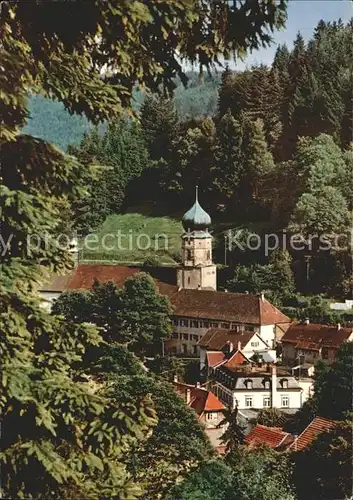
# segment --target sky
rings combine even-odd
[[[232,69],[242,70],[247,66],[255,64],[268,64],[272,63],[278,44],[286,43],[289,49],[292,48],[293,42],[298,32],[301,32],[306,41],[311,37],[318,22],[322,19],[327,22],[337,20],[341,18],[343,22],[348,22],[353,16],[353,2],[350,0],[289,0],[286,27],[281,31],[275,32],[273,36],[274,42],[269,48],[261,49],[250,54],[244,62],[239,61],[228,63]]]

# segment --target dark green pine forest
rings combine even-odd
[[[256,66],[240,72],[231,71],[228,66],[221,72],[201,75],[191,72],[186,86],[176,77],[174,94],[149,94],[133,90],[134,117],[122,117],[107,125],[92,126],[86,118],[69,115],[59,103],[37,96],[30,98],[31,118],[24,130],[48,139],[75,155],[84,165],[96,164],[96,177],[93,182],[89,176],[89,196],[76,207],[79,231],[83,233],[100,228],[107,217],[125,213],[132,207],[141,212],[148,206],[152,214],[179,218],[193,200],[195,184],[200,186],[202,205],[213,214],[216,262],[224,265],[225,244],[227,248],[227,265],[220,269],[220,286],[235,291],[265,291],[274,302],[288,308],[287,312],[304,315],[310,307],[328,322],[338,319],[326,314],[325,297],[347,298],[352,292],[352,263],[349,244],[352,204],[350,185],[353,177],[352,121],[352,23],[320,21],[308,43],[299,32],[291,51],[286,45],[278,46],[272,66]],[[262,244],[258,251],[244,251],[229,243],[229,229],[240,231],[238,240],[245,243],[253,231],[259,234],[264,242],[265,233],[276,234],[281,242],[295,233],[302,235],[306,242],[297,249],[282,243],[278,251],[265,253]],[[325,243],[323,252],[319,247],[320,236]],[[171,256],[178,260],[178,247]],[[286,279],[278,280],[278,273],[286,275]]]

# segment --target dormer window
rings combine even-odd
[[[288,380],[286,379],[282,379],[282,388],[288,388]]]
[[[248,389],[252,389],[253,387],[253,385],[252,380],[249,379],[245,381],[246,388]]]
[[[266,389],[270,389],[270,382],[269,380],[265,380],[264,383],[265,390]]]

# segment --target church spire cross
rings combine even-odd
[[[195,199],[197,203],[198,201],[198,185],[196,185],[195,189],[196,193],[195,194]]]

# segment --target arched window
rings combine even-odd
[[[190,284],[191,280],[190,276],[189,275],[187,282],[188,280],[188,284]]]
[[[211,253],[209,249],[207,252],[207,260],[210,260],[211,258]]]
[[[186,252],[186,260],[191,260],[192,258],[192,254],[190,249],[187,249]]]

